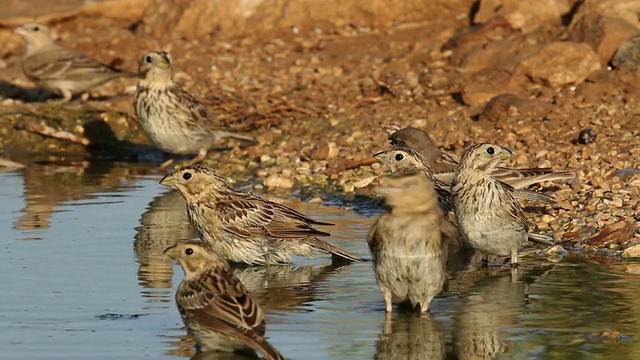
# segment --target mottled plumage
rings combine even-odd
[[[440,151],[426,132],[420,129],[408,127],[400,129],[398,125],[388,125],[387,128],[390,134],[389,139],[393,147],[408,147],[415,150],[425,157],[434,171],[434,177],[447,184],[451,183],[453,179],[453,174],[458,165],[458,161],[455,157]],[[555,172],[550,168],[535,168],[515,169],[500,167],[496,167],[491,174],[493,176],[501,181],[506,183],[517,189],[523,189],[533,184],[545,181],[563,180],[570,179],[575,177],[575,173],[570,171]],[[540,200],[545,201],[545,198],[536,198],[535,192],[527,191],[517,191],[513,194],[518,198],[533,200]]]
[[[157,51],[147,52],[141,59],[138,72],[139,80],[134,97],[134,105],[136,114],[143,130],[156,147],[166,152],[179,155],[198,155],[190,163],[196,163],[204,159],[209,149],[219,145],[224,138],[232,138],[252,144],[257,143],[251,137],[240,135],[227,131],[219,119],[203,104],[175,83],[172,78],[172,60],[169,53]]]
[[[442,289],[445,281],[448,243],[457,239],[449,239],[441,231],[443,224],[448,223],[439,207],[438,198],[432,183],[423,173],[415,171],[393,173],[385,182],[379,191],[384,197],[387,208],[373,225],[368,235],[368,243],[373,259],[374,272],[385,302],[386,312],[392,312],[392,302],[408,303],[414,308],[418,307],[421,312],[427,312],[431,301]]]
[[[539,235],[528,235],[530,229],[520,206],[512,194],[514,190],[511,186],[496,179],[491,175],[498,162],[509,158],[513,154],[507,149],[493,144],[473,144],[465,150],[455,173],[451,189],[454,198],[456,219],[461,233],[465,240],[481,252],[501,256],[511,256],[511,264],[517,264],[518,249],[530,238],[534,241],[545,241],[546,237]]]
[[[180,169],[166,176],[161,180],[161,184],[178,190],[186,201],[189,220],[202,240],[206,241],[228,260],[233,262],[257,265],[279,264],[291,262],[292,254],[309,257],[318,251],[327,252],[350,261],[362,261],[361,259],[324,241],[318,239],[317,236],[327,236],[331,234],[314,229],[312,225],[333,225],[314,220],[286,206],[265,200],[253,194],[234,189],[227,184],[225,180],[211,169],[201,165],[192,165]]]
[[[22,37],[26,45],[26,49],[22,58],[22,68],[25,75],[39,87],[51,92],[60,93],[63,97],[63,101],[69,101],[75,93],[79,93],[119,77],[135,77],[135,73],[121,71],[82,54],[55,44],[51,31],[46,25],[28,22],[18,27],[13,31]]]
[[[207,244],[199,241],[178,242],[163,252],[180,264],[186,276],[176,291],[176,304],[189,333],[195,340],[199,351],[218,351],[248,353],[260,352],[266,359],[285,359],[265,338],[266,324],[262,310],[250,296],[244,286],[232,272],[228,263]]]

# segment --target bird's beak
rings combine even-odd
[[[28,34],[27,33],[26,29],[22,26],[19,26],[13,29],[15,30],[13,32],[16,34],[24,36]]]
[[[388,160],[388,155],[386,149],[385,151],[381,151],[373,155],[373,156],[378,162],[382,163],[386,163],[387,158]]]
[[[178,250],[176,244],[175,244],[166,248],[163,252],[164,254],[168,256],[174,260],[176,260],[178,255]]]
[[[502,160],[506,160],[510,158],[513,154],[513,152],[508,149],[504,148],[502,148],[499,155],[499,159]]]
[[[165,176],[160,182],[161,185],[169,187],[172,187],[177,184],[177,181],[176,181],[174,176],[171,176],[174,174],[169,174]]]
[[[162,69],[168,69],[170,67],[170,63],[167,61],[163,59],[163,60],[158,61],[157,66]]]

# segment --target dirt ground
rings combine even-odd
[[[297,14],[296,3],[284,11],[276,3],[254,1],[249,15],[235,11],[230,2],[174,1],[109,1],[39,17],[56,31],[62,44],[126,70],[135,71],[140,57],[148,50],[169,50],[174,58],[175,81],[202,100],[236,130],[249,132],[261,142],[256,146],[211,152],[205,162],[229,177],[255,177],[257,190],[276,188],[284,194],[302,189],[316,202],[327,201],[330,193],[353,200],[374,195],[384,170],[379,163],[347,169],[389,146],[383,126],[390,123],[424,128],[444,151],[458,155],[472,142],[491,142],[518,150],[509,165],[516,167],[548,167],[577,170],[577,180],[566,183],[550,183],[539,189],[554,196],[560,204],[554,208],[531,208],[530,218],[540,231],[551,235],[565,247],[587,251],[607,250],[617,255],[633,256],[637,238],[640,154],[638,92],[639,77],[632,66],[614,66],[598,30],[620,35],[620,21],[612,21],[618,27],[581,28],[576,17],[601,16],[596,10],[584,9],[590,1],[556,1],[566,5],[560,13],[522,25],[512,13],[496,14],[481,23],[475,20],[493,1],[371,2],[372,9],[364,9],[360,1],[342,1],[324,13],[316,11],[312,0]],[[20,162],[83,159],[95,156],[136,161],[157,161],[147,139],[138,128],[131,103],[136,80],[117,80],[92,90],[90,100],[61,104],[37,89],[21,74],[20,59],[24,44],[11,28],[30,18],[17,17],[0,20],[0,107],[0,135],[4,157]],[[24,124],[35,122],[88,137],[98,146],[91,149],[19,130]],[[552,50],[546,45],[569,41],[576,45],[535,63],[536,56]],[[212,14],[216,4],[225,8]],[[633,23],[628,33],[635,36]],[[211,13],[211,22],[202,19]]]

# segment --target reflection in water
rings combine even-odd
[[[80,162],[70,165],[35,165],[26,167],[21,170],[23,175],[25,207],[20,211],[24,214],[18,216],[13,227],[18,230],[26,230],[30,235],[24,240],[41,240],[45,230],[51,226],[50,219],[53,213],[60,211],[59,207],[73,201],[104,197],[106,193],[120,192],[133,186],[133,179],[136,174],[142,173],[141,169],[137,169],[114,166],[114,163],[100,162]],[[101,202],[109,201],[102,198]]]
[[[528,300],[529,284],[537,280],[543,275],[547,274],[553,264],[531,269],[508,269],[502,266],[473,272],[466,272],[469,279],[474,278],[473,284],[465,296],[459,312],[455,317],[454,340],[454,348],[458,359],[490,359],[501,353],[508,352],[508,345],[505,339],[508,335],[505,330],[516,327],[520,321],[519,317],[525,312]]]
[[[188,221],[184,201],[178,192],[170,191],[155,197],[149,204],[146,211],[141,215],[140,226],[136,228],[137,232],[135,236],[134,249],[139,264],[138,275],[139,284],[145,288],[156,289],[168,289],[172,288],[173,261],[162,253],[165,249],[179,241],[189,240],[195,238],[195,233]],[[143,294],[151,303],[158,295],[166,300],[166,291],[157,292],[150,291]]]
[[[267,314],[279,312],[304,310],[304,306],[315,300],[320,296],[321,292],[317,291],[317,284],[328,281],[329,276],[337,273],[351,264],[336,265],[331,264],[323,266],[310,266],[297,267],[290,265],[250,266],[234,268],[234,273],[246,287],[251,295]]]
[[[417,314],[413,312],[398,312],[385,316],[383,330],[376,344],[376,352],[375,359],[384,360],[415,359],[448,359],[447,348],[445,342],[445,335],[440,323],[429,314]]]

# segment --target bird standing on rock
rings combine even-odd
[[[195,241],[179,242],[167,248],[164,253],[173,259],[183,268],[185,277],[179,286],[175,297],[177,306],[189,333],[196,342],[198,350],[202,352],[213,351],[235,352],[253,355],[258,351],[267,359],[285,359],[278,350],[265,339],[266,324],[262,310],[250,296],[244,286],[232,272],[228,262],[206,243]]]
[[[186,201],[188,218],[201,239],[208,243],[225,258],[232,262],[253,265],[271,265],[291,262],[292,255],[311,257],[317,251],[325,252],[349,261],[363,261],[359,258],[316,237],[331,235],[313,228],[313,225],[333,225],[314,220],[286,206],[265,200],[253,194],[231,188],[224,179],[211,169],[201,165],[192,165],[180,169],[164,177],[160,183],[179,191]]]
[[[384,195],[387,208],[374,224],[368,235],[368,244],[373,257],[374,272],[385,302],[386,313],[392,312],[392,302],[409,303],[412,308],[418,308],[421,313],[427,312],[434,297],[442,290],[445,280],[449,243],[458,240],[457,235],[451,236],[443,231],[444,226],[452,226],[444,217],[432,182],[422,172],[409,170],[396,172],[386,179],[380,189],[380,193]]]
[[[471,145],[464,151],[458,167],[455,172],[452,185],[452,191],[455,207],[454,211],[460,231],[465,240],[478,250],[486,254],[491,254],[501,256],[511,256],[511,265],[516,266],[518,259],[518,249],[528,240],[553,245],[549,238],[543,235],[529,234],[530,227],[524,216],[522,209],[512,194],[513,187],[493,177],[492,174],[498,162],[510,158],[513,154],[507,149],[496,145],[483,143]]]
[[[453,174],[458,166],[459,161],[454,157],[441,151],[434,143],[428,134],[424,131],[420,129],[411,127],[401,128],[397,125],[387,125],[387,130],[390,134],[389,139],[392,146],[397,147],[408,147],[413,149],[418,152],[427,159],[433,170],[435,178],[445,183],[450,184],[453,178]],[[575,173],[571,171],[565,171],[555,172],[550,168],[534,168],[516,169],[500,167],[496,167],[491,174],[495,178],[510,185],[516,189],[523,189],[531,185],[545,181],[563,180],[570,179],[575,177]],[[527,192],[516,192],[516,198],[526,199],[532,195]]]
[[[135,73],[121,71],[82,54],[55,44],[50,28],[43,24],[29,22],[15,28],[14,32],[22,37],[26,46],[22,59],[22,68],[25,75],[40,87],[48,91],[62,94],[64,102],[69,102],[75,93],[80,93],[116,78],[125,77],[136,77]]]
[[[135,112],[143,130],[157,148],[168,153],[180,155],[187,155],[198,154],[188,164],[194,164],[203,160],[210,149],[220,144],[223,138],[231,138],[239,140],[249,144],[257,143],[253,138],[236,134],[226,130],[220,120],[203,104],[183,89],[173,81],[172,60],[169,53],[160,51],[152,51],[145,54],[140,61],[138,74],[139,80],[134,97]],[[171,160],[161,165],[162,169],[170,164]]]

